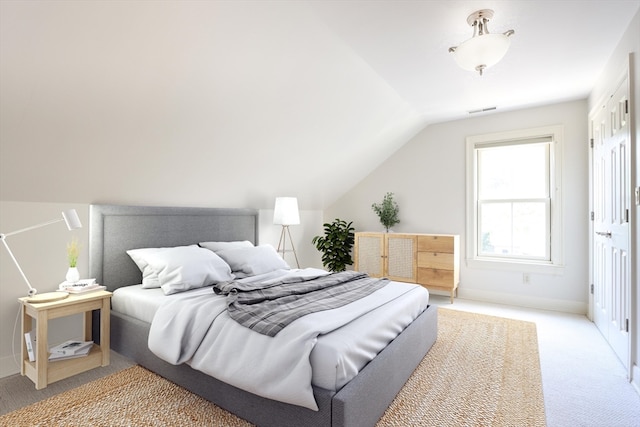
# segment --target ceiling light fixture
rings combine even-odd
[[[488,21],[493,17],[494,11],[486,8],[475,12],[468,16],[467,21],[474,29],[474,33],[472,38],[465,41],[458,46],[449,48],[449,52],[453,53],[456,61],[461,68],[472,71],[477,70],[481,76],[484,70],[494,65],[504,57],[510,45],[510,36],[514,34],[514,30],[509,30],[501,34],[490,34],[487,25]]]

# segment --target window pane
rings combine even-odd
[[[467,213],[468,229],[472,231],[467,242],[467,254],[470,266],[534,264],[544,270],[547,266],[560,267],[563,263],[562,215],[561,208],[563,127],[560,125],[471,136],[466,138],[467,171]]]
[[[479,203],[479,254],[485,256],[512,256],[545,259],[549,259],[549,253],[547,249],[547,238],[549,234],[548,213],[548,204],[544,202],[508,202],[504,203]]]
[[[549,144],[545,143],[539,144],[525,144],[478,149],[478,199],[491,199],[539,198],[548,197],[549,191],[548,178],[549,174],[548,150]]]

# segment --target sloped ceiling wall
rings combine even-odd
[[[2,200],[91,203],[96,202],[271,207],[275,195],[294,195],[300,197],[301,208],[319,209],[349,189],[424,126],[423,120],[381,77],[334,35],[305,3],[281,2],[1,2],[0,115],[0,191]]]
[[[467,117],[470,110],[491,107],[504,111],[586,98],[639,6],[640,1],[602,0],[549,2],[488,0],[404,1],[242,0],[86,1],[64,0],[1,0],[0,5],[0,200],[49,202],[159,204],[271,208],[276,195],[298,196],[301,210],[325,210],[431,122],[438,123]],[[508,56],[481,76],[458,68],[447,49],[472,36],[466,17],[479,8],[493,8],[492,32],[516,30]]]

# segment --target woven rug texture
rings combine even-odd
[[[534,323],[439,308],[438,314],[438,339],[379,421],[376,427],[425,426],[546,426],[536,330]],[[139,366],[134,366],[0,417],[0,426],[208,426],[231,427],[252,425],[192,393]]]

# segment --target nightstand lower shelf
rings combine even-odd
[[[47,385],[83,372],[102,366],[103,357],[102,350],[99,345],[94,345],[88,355],[76,358],[67,359],[56,361],[48,361],[47,375],[46,382]],[[26,359],[24,367],[25,371],[24,375],[31,379],[35,383],[37,383],[38,377],[37,372],[36,362],[31,362]]]

